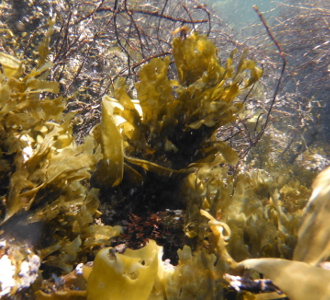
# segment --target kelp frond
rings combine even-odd
[[[209,163],[215,161],[219,154],[223,154],[223,161],[235,164],[239,156],[224,142],[219,142],[214,135],[216,129],[234,120],[243,107],[243,104],[235,100],[240,93],[249,87],[260,78],[262,72],[253,61],[246,58],[246,51],[241,57],[236,68],[233,63],[234,53],[229,57],[226,65],[221,65],[216,53],[216,48],[213,42],[205,36],[195,33],[184,39],[176,38],[173,43],[173,53],[175,66],[178,73],[178,80],[169,79],[170,58],[155,58],[145,65],[140,72],[140,81],[135,84],[138,99],[131,99],[127,92],[123,80],[118,80],[113,93],[113,98],[107,96],[102,100],[113,105],[112,113],[114,118],[122,120],[117,125],[124,141],[124,152],[127,157],[148,161],[173,170],[185,169],[193,164],[205,162]],[[108,122],[105,117],[103,123]]]

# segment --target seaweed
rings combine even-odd
[[[124,153],[117,157],[110,158],[111,163],[118,165],[118,170],[122,170],[123,161],[127,165],[140,167],[148,172],[152,172],[163,177],[192,172],[201,164],[208,163],[218,164],[224,161],[233,165],[238,162],[238,154],[226,143],[218,140],[215,135],[215,131],[221,126],[235,120],[236,116],[243,108],[243,104],[235,100],[238,95],[248,88],[260,78],[262,72],[253,61],[246,58],[246,53],[243,54],[235,68],[233,64],[234,53],[229,57],[226,65],[222,67],[216,54],[216,48],[211,40],[205,36],[195,33],[184,39],[176,38],[173,42],[173,53],[175,66],[178,71],[178,80],[169,80],[168,75],[170,64],[170,57],[153,59],[140,70],[140,82],[136,82],[137,99],[132,99],[127,93],[123,80],[118,80],[113,91],[113,97],[107,96],[103,97],[103,116],[101,134],[96,133],[95,137],[101,137],[98,143],[102,145],[103,161],[99,161],[99,167],[93,178],[93,184],[98,187],[103,187],[111,185],[110,181],[105,182],[106,172],[103,168],[103,163],[109,156],[105,152],[109,150],[114,156],[117,150],[110,151],[110,147],[118,143],[118,153]],[[114,142],[105,149],[104,145],[108,140],[105,134],[105,127],[108,119],[105,111],[114,113],[111,125],[115,121],[123,140],[122,151],[118,134],[112,135]],[[118,180],[122,180],[122,175],[118,175]],[[108,128],[108,136],[112,130]],[[117,180],[111,180],[117,185]]]
[[[235,120],[238,113],[243,110],[243,105],[236,97],[259,79],[262,72],[253,61],[246,58],[247,52],[243,53],[237,64],[234,64],[235,52],[229,57],[225,66],[221,66],[213,42],[205,36],[194,33],[189,36],[173,39],[173,53],[175,68],[178,73],[178,80],[169,79],[170,58],[155,58],[141,68],[140,75],[140,82],[136,83],[136,100],[130,96],[123,80],[118,80],[111,96],[104,96],[102,102],[102,124],[93,130],[93,135],[101,151],[98,167],[92,177],[92,184],[105,192],[101,202],[108,201],[113,209],[119,211],[114,201],[106,194],[117,193],[124,199],[127,211],[123,211],[115,217],[123,219],[130,215],[130,223],[126,224],[127,230],[140,228],[142,223],[141,219],[145,219],[144,229],[136,234],[142,236],[150,223],[149,215],[156,209],[158,214],[164,207],[183,208],[187,210],[186,224],[193,222],[199,210],[208,200],[200,201],[204,191],[199,186],[195,203],[191,196],[195,191],[196,176],[203,174],[213,177],[214,182],[208,182],[208,188],[214,185],[214,190],[218,190],[219,186],[215,187],[217,173],[220,181],[226,178],[229,185],[228,165],[236,165],[239,156],[227,143],[217,140],[215,133],[218,128]],[[149,297],[161,297],[177,298],[179,292],[184,299],[197,294],[212,298],[221,296],[222,289],[209,274],[213,272],[217,282],[221,282],[224,271],[224,261],[220,260],[216,265],[210,240],[210,253],[201,247],[199,243],[207,244],[206,239],[209,235],[203,228],[195,233],[186,231],[186,235],[197,238],[185,242],[198,252],[192,254],[191,248],[187,246],[178,252],[178,265],[171,278],[161,285],[155,283],[156,294],[152,291]],[[86,281],[91,285],[90,290],[97,290],[95,280],[101,280],[101,270],[98,265],[92,270],[93,278]],[[188,276],[199,276],[201,284],[193,288],[188,282],[196,282]],[[142,195],[127,188],[134,183]],[[112,280],[102,280],[102,286],[107,287]],[[109,178],[108,173],[117,174],[117,178]],[[120,265],[119,258],[109,258]],[[107,250],[103,250],[103,260],[109,259],[104,254]],[[231,190],[226,197],[231,198]],[[157,242],[162,242],[154,234]],[[109,167],[103,168],[105,162]],[[115,270],[123,270],[118,266]],[[186,184],[187,179],[192,185]],[[125,279],[119,284],[125,284]],[[182,191],[186,190],[187,196]]]
[[[153,299],[224,299],[228,285],[224,278],[225,272],[234,271],[243,275],[242,269],[253,268],[269,277],[293,299],[299,299],[300,293],[287,291],[288,285],[295,281],[297,273],[311,271],[314,278],[306,276],[306,296],[316,289],[314,279],[326,271],[314,266],[329,255],[327,236],[319,232],[325,225],[328,175],[314,184],[314,193],[303,216],[302,210],[310,194],[309,183],[313,177],[313,172],[300,172],[303,168],[293,170],[280,162],[274,165],[271,158],[270,133],[265,133],[257,147],[263,151],[257,158],[244,161],[228,136],[221,136],[220,128],[232,125],[242,114],[250,115],[245,110],[246,97],[264,73],[245,51],[239,56],[235,49],[224,63],[220,61],[214,42],[205,35],[185,32],[173,41],[173,56],[159,57],[145,60],[139,73],[140,79],[131,91],[123,78],[117,79],[111,92],[101,100],[102,122],[95,126],[91,134],[78,144],[75,140],[72,128],[74,116],[73,112],[65,112],[65,101],[60,83],[51,79],[54,66],[49,60],[51,38],[56,20],[50,20],[48,29],[38,48],[39,59],[34,63],[6,53],[0,53],[1,72],[0,77],[0,150],[1,234],[0,261],[11,273],[9,284],[0,277],[2,296],[14,297],[28,289],[30,296],[39,299],[98,299],[104,297],[117,297],[123,290],[128,298]],[[276,273],[288,268],[279,282]],[[248,126],[257,127],[258,116]],[[29,271],[23,274],[21,266],[29,266]],[[327,297],[327,290],[316,287]],[[323,199],[315,191],[320,188]]]
[[[90,177],[90,171],[96,163],[94,155],[94,141],[88,137],[84,143],[78,146],[73,138],[71,125],[72,113],[63,114],[65,105],[64,100],[59,95],[59,83],[47,79],[53,64],[46,60],[49,52],[49,42],[54,22],[50,20],[48,33],[38,47],[39,59],[35,68],[28,72],[24,62],[7,53],[0,53],[2,68],[0,79],[1,106],[0,111],[0,159],[2,181],[1,186],[2,205],[1,210],[1,237],[6,241],[15,240],[3,252],[13,259],[13,265],[19,265],[26,260],[26,256],[9,256],[19,244],[26,243],[30,246],[32,254],[38,252],[38,257],[42,262],[42,268],[53,267],[60,273],[71,271],[78,258],[87,260],[87,255],[91,255],[96,248],[109,243],[110,238],[120,233],[120,227],[102,226],[95,223],[99,203],[97,191],[90,189],[86,184]],[[23,286],[18,267],[13,275],[13,285],[2,291],[4,295],[11,295],[33,284],[33,281]]]
[[[247,277],[243,273],[243,269],[253,269],[265,275],[291,299],[309,299],[314,298],[316,294],[321,299],[327,299],[329,296],[329,291],[326,283],[330,274],[325,265],[323,269],[318,264],[329,255],[328,241],[326,219],[327,221],[327,215],[322,208],[326,205],[329,200],[329,168],[319,174],[315,180],[313,186],[313,192],[305,211],[302,224],[299,229],[298,240],[292,260],[280,258],[264,258],[265,254],[259,254],[262,258],[247,259],[238,263],[229,252],[233,253],[228,245],[234,237],[232,230],[236,230],[234,227],[216,219],[206,211],[202,210],[200,212],[203,216],[209,219],[208,224],[215,238],[215,248],[219,256],[219,259],[228,264],[227,271]],[[232,286],[239,290],[240,288],[233,281]],[[286,232],[283,227],[279,230]],[[269,299],[273,299],[271,295]],[[268,225],[263,228],[268,228]]]

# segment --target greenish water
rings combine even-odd
[[[258,21],[258,16],[252,7],[256,5],[263,14],[272,15],[276,14],[274,9],[280,4],[276,1],[266,0],[206,0],[219,14],[222,19],[231,27],[235,30],[238,30],[250,25]]]

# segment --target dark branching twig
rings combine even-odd
[[[197,20],[191,20],[177,17],[169,16],[171,15],[161,14],[158,10],[156,11],[150,11],[134,9],[130,9],[129,12],[131,13],[141,14],[146,15],[163,18],[164,19],[174,22],[180,22],[184,24],[186,23],[189,24],[196,24],[207,23],[208,21],[207,19]],[[115,12],[113,8],[108,7],[104,7],[97,10],[96,11],[96,12],[100,12],[107,11]],[[126,9],[120,9],[115,11],[118,13],[119,14],[128,12]]]
[[[282,66],[280,75],[276,86],[274,92],[272,100],[269,108],[267,113],[265,122],[262,127],[260,131],[257,135],[253,144],[256,145],[263,135],[268,124],[269,123],[270,115],[274,106],[279,90],[282,81],[286,66],[287,62],[286,61],[285,54],[280,44],[276,39],[270,29],[266,21],[256,5],[254,5],[253,8],[255,10],[264,26],[268,34],[268,35],[273,42],[277,48],[281,57],[282,61]]]
[[[133,65],[132,68],[133,71],[138,67],[147,62],[155,58],[161,57],[172,54],[172,51],[167,51],[169,52],[165,52],[151,56],[150,56],[147,58],[146,58],[139,62]]]

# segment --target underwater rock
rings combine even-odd
[[[40,265],[40,257],[33,252],[29,247],[20,244],[14,240],[9,240],[1,239],[0,242],[0,299],[4,296],[11,296],[29,287],[34,283],[38,276],[38,272]]]

